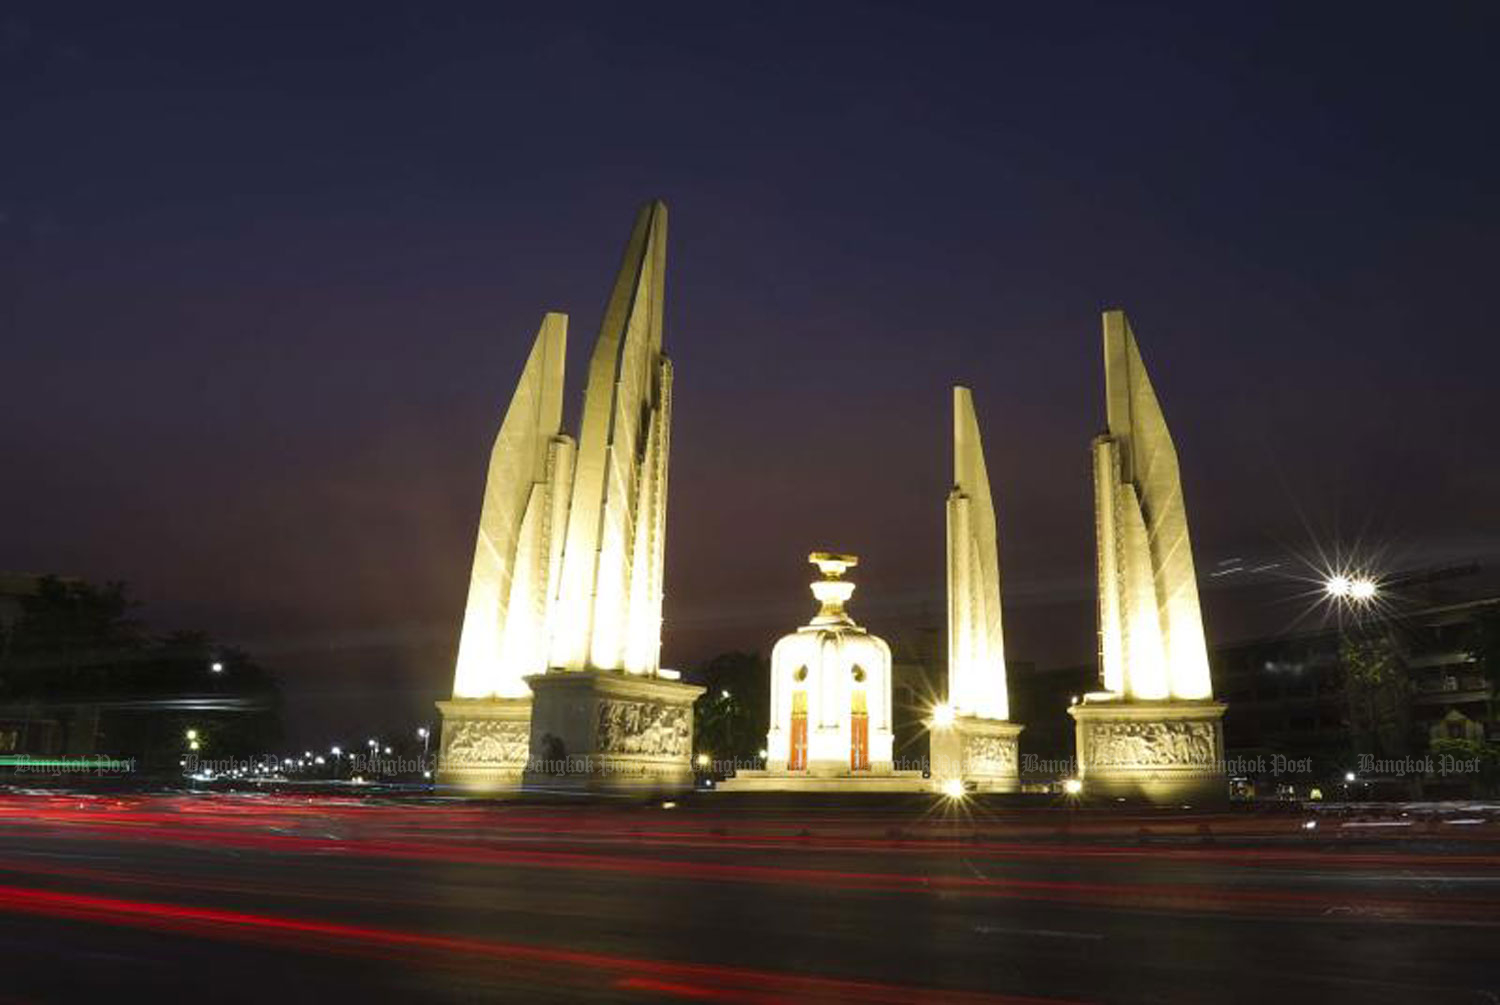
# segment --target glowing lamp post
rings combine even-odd
[[[1366,603],[1372,601],[1378,596],[1379,588],[1375,580],[1365,575],[1355,575],[1335,574],[1328,577],[1324,584],[1324,592],[1330,599]]]

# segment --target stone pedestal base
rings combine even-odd
[[[1228,706],[1211,700],[1154,702],[1086,699],[1068,709],[1075,720],[1080,775],[1084,797],[1123,798],[1160,803],[1208,805],[1225,803],[1229,797],[1223,765],[1222,717]]]
[[[522,778],[528,791],[601,791],[648,795],[692,789],[694,778],[692,765],[693,703],[705,688],[657,678],[600,670],[555,670],[525,678],[534,691],[530,735],[530,759]]]
[[[932,787],[941,792],[955,778],[963,781],[966,791],[989,792],[1016,792],[1020,790],[1018,740],[1023,725],[1006,721],[973,717],[959,717],[949,726],[932,728],[929,734]]]
[[[457,699],[435,703],[443,719],[436,782],[440,788],[455,788],[475,794],[492,794],[517,791],[520,786],[528,755],[532,698],[509,699]]]
[[[930,790],[931,782],[919,771],[895,770],[888,765],[883,769],[873,763],[869,771],[816,774],[806,771],[790,771],[772,766],[765,770],[741,770],[718,784],[717,789],[722,792],[822,792],[859,793],[921,792]]]

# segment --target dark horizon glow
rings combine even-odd
[[[543,311],[570,314],[568,415],[577,414],[587,356],[635,206],[657,196],[671,206],[665,346],[676,366],[664,660],[682,667],[726,648],[762,649],[808,615],[806,552],[826,547],[862,555],[852,613],[880,633],[940,621],[950,384],[974,387],[999,514],[1008,655],[1045,666],[1088,661],[1094,650],[1089,440],[1103,421],[1098,311],[1128,310],[1179,448],[1211,641],[1297,622],[1298,556],[1364,542],[1394,569],[1500,557],[1491,375],[1499,369],[1489,301],[1500,202],[1490,63],[1497,13],[1479,6],[1355,11],[964,7],[937,13],[879,4],[621,9],[433,11],[421,5],[370,4],[354,16],[295,9],[17,7],[0,20],[0,113],[9,155],[0,162],[0,323],[6,379],[0,402],[0,569],[128,580],[154,627],[198,627],[243,644],[284,678],[297,748],[435,720],[430,701],[447,695],[489,445]],[[1263,602],[1230,589],[1229,560],[1294,570]]]

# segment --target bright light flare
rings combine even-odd
[[[1077,796],[1081,794],[1083,790],[1083,783],[1081,779],[1073,778],[1069,778],[1064,781],[1063,786],[1064,792],[1068,795],[1073,796]]]
[[[966,794],[966,790],[963,780],[955,777],[945,780],[941,786],[943,794],[950,799],[956,800],[960,800],[964,798]]]
[[[1353,584],[1350,578],[1340,573],[1329,577],[1326,581],[1324,587],[1325,593],[1332,598],[1345,598],[1350,596]]]
[[[1352,581],[1349,588],[1349,598],[1358,601],[1370,601],[1378,594],[1377,584],[1371,579],[1362,577]]]
[[[946,702],[935,705],[932,709],[930,723],[931,728],[950,728],[956,720],[956,712],[953,706]]]

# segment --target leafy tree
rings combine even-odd
[[[46,577],[39,580],[35,593],[21,599],[21,615],[7,642],[4,661],[0,666],[0,687],[8,694],[58,693],[85,690],[100,678],[99,669],[129,659],[138,654],[147,640],[140,624],[130,616],[136,605],[127,598],[125,584],[113,581],[101,587],[80,581]]]
[[[186,730],[196,731],[202,756],[218,758],[258,756],[274,749],[280,738],[281,693],[273,676],[240,650],[217,644],[203,632],[180,631],[153,638],[131,614],[135,609],[123,583],[113,582],[101,587],[80,581],[44,578],[33,595],[23,599],[20,616],[8,636],[0,670],[0,699],[42,704],[60,703],[100,710],[97,726],[87,719],[98,751],[136,758],[148,769],[174,770],[186,749]]]
[[[1438,761],[1436,766],[1439,772],[1471,777],[1479,790],[1485,793],[1493,793],[1500,782],[1500,745],[1469,739],[1443,738],[1431,741],[1429,750],[1432,757]]]
[[[689,673],[689,679],[707,689],[694,705],[694,731],[696,751],[707,753],[717,760],[733,759],[748,762],[754,760],[764,744],[769,724],[769,662],[757,652],[734,651],[720,654]]]
[[[1406,719],[1408,715],[1406,696],[1407,682],[1399,651],[1393,638],[1385,631],[1341,636],[1339,655],[1345,678],[1352,734],[1358,753],[1401,754],[1407,739]]]

